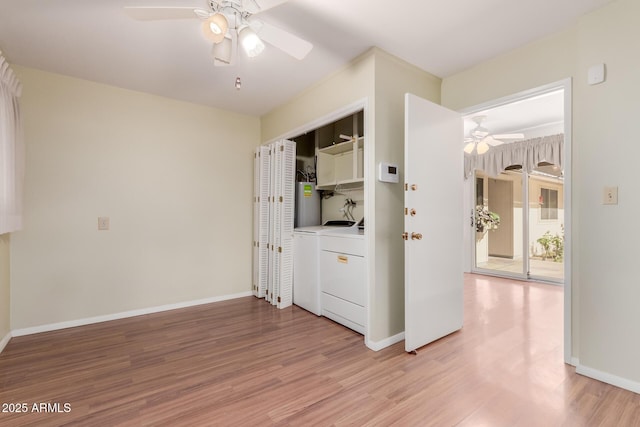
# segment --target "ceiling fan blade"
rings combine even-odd
[[[500,145],[504,143],[504,141],[498,140],[496,139],[492,136],[487,136],[481,141],[491,146],[496,146]]]
[[[311,50],[313,46],[311,43],[293,34],[267,23],[253,20],[251,26],[261,39],[270,44],[280,49],[291,56],[299,60],[303,59]]]
[[[262,12],[280,5],[287,2],[289,0],[243,0],[243,6],[246,10],[252,14],[256,14]]]
[[[205,12],[208,16],[209,12],[199,8],[189,7],[157,7],[135,6],[125,6],[124,10],[127,15],[134,19],[143,21],[160,20],[183,19],[193,19],[198,17],[201,12]]]
[[[242,2],[242,6],[244,10],[252,14],[252,15],[258,13],[262,11],[262,9],[256,0],[243,0]]]
[[[524,134],[520,133],[514,133],[512,134],[496,134],[492,135],[494,139],[524,139]]]

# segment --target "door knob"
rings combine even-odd
[[[412,217],[416,215],[417,213],[415,209],[411,209],[409,212]]]
[[[414,240],[422,240],[423,236],[421,233],[416,233],[412,232],[411,235],[411,239]]]

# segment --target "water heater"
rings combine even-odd
[[[296,182],[295,219],[294,227],[304,227],[308,226],[321,225],[321,200],[320,193],[316,189],[316,184],[312,182]]]

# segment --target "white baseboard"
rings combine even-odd
[[[365,344],[369,348],[375,351],[379,351],[385,348],[404,340],[405,338],[405,332],[400,333],[395,335],[384,339],[380,341],[376,341],[366,340]]]
[[[631,391],[640,394],[640,383],[608,373],[604,372],[579,364],[576,367],[576,373],[613,385],[617,387]]]
[[[569,362],[570,365],[574,367],[577,367],[580,363],[578,358],[576,357],[572,357]]]
[[[0,353],[1,353],[9,342],[12,337],[12,333],[10,332],[8,332],[0,341]]]
[[[44,325],[13,330],[9,335],[14,337],[46,332],[108,321],[138,316],[148,314],[173,310],[207,304],[249,296],[252,296],[252,291],[242,293],[215,297],[178,303],[135,310],[87,318]]]

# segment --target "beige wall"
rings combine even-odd
[[[252,154],[260,139],[260,119],[20,67],[14,67],[24,87],[22,100],[27,158],[24,229],[11,236],[11,286],[12,330],[182,302],[248,292],[251,288]],[[111,231],[97,231],[97,216],[110,216]]]
[[[376,137],[374,158],[371,167],[373,172],[370,180],[374,185],[375,196],[373,200],[372,208],[375,213],[371,219],[367,218],[367,226],[375,227],[375,258],[373,264],[375,280],[373,290],[375,298],[371,300],[374,308],[370,311],[370,321],[372,325],[371,340],[378,341],[404,331],[404,242],[400,237],[404,229],[404,193],[403,189],[404,177],[404,102],[405,93],[409,92],[436,103],[440,102],[440,79],[417,68],[381,50],[376,50],[375,73],[375,133]],[[391,184],[379,182],[376,178],[378,164],[383,161],[400,164],[400,184]]]
[[[640,110],[640,84],[637,79],[640,66],[637,43],[640,38],[640,2],[633,0],[619,0],[584,17],[570,30],[482,64],[444,80],[442,95],[443,104],[454,109],[466,107],[565,78],[573,77],[572,212],[573,240],[572,248],[573,294],[573,354],[583,366],[609,376],[640,382],[640,341],[636,339],[640,316],[640,287],[631,284],[637,283],[637,271],[635,267],[636,242],[640,240],[640,230],[637,226],[637,215],[640,210],[640,183],[635,162],[640,154],[640,147],[635,138]],[[607,82],[596,86],[586,85],[588,66],[605,62],[607,66]],[[619,186],[619,202],[617,206],[602,206],[602,194],[604,186]]]
[[[344,68],[315,84],[284,105],[274,109],[261,118],[262,142],[268,142],[289,133],[355,102],[368,98],[369,104],[373,104],[374,82],[373,64],[374,60],[373,51],[369,51],[357,58],[348,66]],[[368,132],[371,127],[372,117],[365,117],[365,136],[374,137]]]
[[[485,62],[465,71],[443,79],[441,96],[443,106],[454,110],[458,110],[553,82],[559,81],[575,74],[577,66],[576,38],[577,28],[571,28],[566,31],[536,42]]]
[[[0,237],[0,341],[10,332],[10,279],[10,245],[10,234],[2,234]]]

